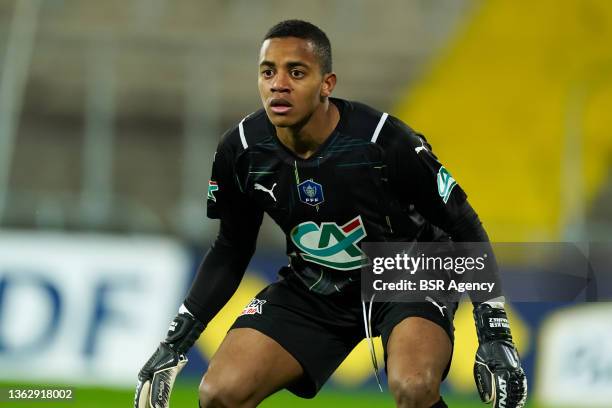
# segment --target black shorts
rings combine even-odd
[[[359,286],[355,287],[336,295],[322,295],[311,292],[296,275],[290,274],[285,278],[268,286],[262,290],[237,319],[231,328],[252,328],[272,338],[291,354],[302,365],[305,375],[296,383],[286,388],[300,397],[313,398],[327,380],[358,343],[365,337],[364,321]],[[429,302],[419,303],[391,302],[373,302],[371,327],[373,336],[381,336],[385,354],[385,364],[387,355],[386,348],[389,337],[393,328],[407,317],[416,316],[432,321],[442,327],[454,345],[454,329],[452,321],[457,304],[446,305],[450,312],[442,314],[438,307]],[[450,364],[450,360],[447,368],[442,379],[446,377]]]

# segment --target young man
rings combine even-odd
[[[205,327],[235,292],[254,251],[263,212],[267,212],[285,233],[290,264],[280,269],[280,280],[263,289],[239,316],[211,361],[199,389],[201,407],[251,407],[284,387],[301,397],[312,398],[352,349],[364,338],[381,334],[390,389],[399,407],[446,407],[438,390],[449,368],[453,346],[453,315],[457,304],[393,302],[372,303],[369,316],[360,296],[360,270],[365,258],[359,242],[456,240],[470,242],[489,241],[478,218],[466,200],[465,192],[451,179],[440,187],[438,178],[443,169],[425,139],[397,119],[359,103],[330,98],[337,80],[331,64],[331,47],[327,37],[316,25],[293,19],[270,28],[260,50],[258,83],[263,109],[249,115],[223,136],[216,153],[208,193],[208,216],[220,219],[220,233],[202,263],[192,286],[165,339],[140,372],[135,407],[166,407],[174,379],[186,361],[184,356]],[[524,406],[526,385],[501,302],[475,304],[474,314],[480,343],[474,373],[482,400],[504,408]]]

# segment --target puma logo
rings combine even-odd
[[[430,297],[428,295],[425,299],[430,302],[439,309],[440,312],[443,317],[444,315],[444,311],[442,310],[446,308],[446,306],[441,306],[435,301]]]
[[[255,183],[254,185],[254,189],[263,191],[267,193],[272,197],[275,202],[277,201],[274,195],[273,190],[277,183],[274,183],[270,189],[265,188],[265,187],[258,183]]]
[[[421,137],[420,139],[421,141],[421,145],[420,147],[416,147],[415,150],[416,154],[418,154],[422,151],[424,150],[426,151],[428,150],[426,146],[424,145],[424,141]]]

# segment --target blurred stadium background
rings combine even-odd
[[[270,26],[285,18],[304,18],[322,27],[331,38],[339,81],[335,96],[359,100],[395,114],[426,135],[439,156],[468,193],[492,239],[499,242],[610,242],[612,223],[612,2],[607,0],[542,0],[537,2],[502,0],[387,0],[284,1],[208,0],[0,0],[0,386],[75,385],[75,407],[130,406],[137,372],[164,333],[191,280],[194,268],[216,233],[217,223],[205,218],[205,193],[214,149],[223,131],[260,106],[256,86],[256,59],[261,37]],[[530,378],[531,407],[612,407],[612,309],[610,304],[530,304],[511,304],[513,330]],[[285,262],[283,236],[267,219],[260,235],[258,251],[237,294],[206,331],[193,351],[173,400],[174,407],[195,406],[197,382],[232,320],[258,289],[275,278],[277,267]],[[307,406],[392,406],[391,397],[377,393],[367,350],[362,343],[342,365],[321,394]],[[443,389],[451,407],[477,406],[471,371],[476,344],[470,306],[464,306],[456,317],[457,339],[452,371]],[[263,406],[302,406],[298,399],[283,393]]]

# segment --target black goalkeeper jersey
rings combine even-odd
[[[334,131],[313,155],[307,159],[298,158],[280,142],[272,125],[263,109],[251,114],[224,135],[215,154],[212,175],[208,188],[208,217],[230,221],[244,237],[256,235],[265,211],[285,233],[287,250],[291,268],[310,290],[323,294],[339,293],[349,284],[358,282],[360,269],[366,259],[360,247],[362,242],[411,241],[434,241],[448,239],[449,228],[458,217],[466,196],[448,170],[438,161],[426,139],[396,118],[359,103],[330,98],[340,111],[340,120]]]

